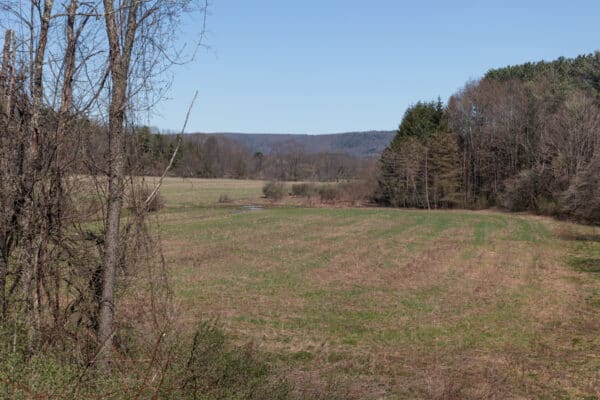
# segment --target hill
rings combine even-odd
[[[353,132],[333,134],[312,135],[306,134],[257,134],[235,133],[196,133],[187,135],[187,140],[192,142],[194,137],[211,136],[223,137],[241,144],[252,152],[260,152],[267,154],[274,152],[279,147],[292,144],[301,146],[308,154],[323,153],[338,153],[367,158],[379,157],[385,148],[391,141],[395,135],[395,131],[370,131],[368,132]]]

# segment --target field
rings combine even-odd
[[[334,386],[357,398],[598,398],[600,392],[600,230],[545,218],[495,212],[398,210],[394,209],[325,207],[305,208],[290,204],[271,204],[260,198],[262,181],[175,179],[166,180],[163,191],[167,206],[159,213],[165,257],[171,270],[180,324],[191,329],[199,318],[216,319],[238,343],[252,342],[297,385]],[[234,202],[218,204],[220,194],[227,194]],[[264,209],[243,207],[252,204],[263,205]]]

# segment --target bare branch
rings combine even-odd
[[[157,195],[163,182],[164,178],[173,165],[175,159],[182,142],[183,135],[187,126],[190,114],[198,94],[198,92],[196,91],[187,111],[184,123],[182,128],[178,136],[176,146],[170,159],[169,163],[165,169],[159,180],[159,181],[153,190],[144,202],[147,209]]]

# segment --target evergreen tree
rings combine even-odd
[[[384,151],[380,160],[380,171],[375,199],[378,203],[399,207],[411,207],[426,208],[451,207],[460,202],[460,162],[458,140],[456,135],[448,133],[447,120],[443,103],[438,98],[438,102],[419,102],[407,109],[396,136],[388,148]]]
[[[414,105],[408,108],[397,131],[397,135],[392,142],[392,147],[394,147],[406,137],[416,137],[422,139],[427,138],[437,132],[442,131],[447,131],[448,127],[443,105],[439,97],[437,102],[418,102]]]

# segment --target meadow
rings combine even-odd
[[[306,207],[295,199],[272,203],[261,197],[262,181],[214,180],[167,178],[162,191],[166,207],[157,213],[165,259],[170,269],[178,320],[183,329],[192,329],[198,319],[216,320],[238,344],[252,342],[294,385],[333,386],[354,398],[567,398],[598,399],[600,390],[600,230],[532,215],[460,210],[430,211],[359,207],[326,206]],[[222,194],[233,201],[221,204]]]

